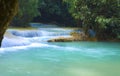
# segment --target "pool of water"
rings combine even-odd
[[[0,76],[120,76],[120,43],[110,42],[69,42],[59,43],[55,42],[57,43],[49,43],[33,44],[26,47],[25,46],[13,47],[1,48],[0,51]]]

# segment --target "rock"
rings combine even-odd
[[[71,32],[70,36],[71,34],[71,37],[66,37],[68,38],[64,37],[60,37],[53,39],[48,40],[48,42],[67,42],[80,41],[85,41],[86,40],[86,36],[84,32],[76,33],[78,32]]]
[[[2,43],[3,36],[10,22],[17,12],[18,6],[18,0],[0,0],[0,47],[1,45],[1,41]]]
[[[74,40],[72,37],[67,38],[63,37],[58,37],[60,38],[52,39],[48,40],[48,42],[70,42]]]
[[[48,42],[68,42],[79,41],[83,41],[80,39],[78,39],[74,37],[65,38],[63,37],[58,37],[60,38],[52,39],[48,40]]]
[[[71,34],[69,35],[73,36],[74,39],[81,40],[86,40],[87,37],[84,32],[71,32]]]

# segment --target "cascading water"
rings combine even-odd
[[[42,43],[47,42],[48,39],[59,37],[63,36],[66,37],[70,37],[70,32],[74,31],[70,29],[68,30],[69,29],[65,30],[67,29],[57,28],[36,28],[38,29],[30,30],[26,30],[12,29],[8,29],[6,34],[5,35],[5,36],[2,42],[2,47],[6,47],[17,46],[22,46],[29,45],[35,43]]]
[[[55,31],[56,29],[49,29],[49,31],[46,27],[46,29],[32,30],[23,30],[25,31],[13,30],[9,31],[10,33],[16,36],[25,37],[35,37],[48,36],[62,36],[69,35],[71,31],[72,30],[66,30],[66,31],[58,28],[57,30],[58,30],[60,31]]]

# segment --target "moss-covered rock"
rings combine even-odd
[[[0,0],[0,45],[1,47],[1,42],[3,38],[3,36],[10,22],[16,13],[18,8],[18,0]]]

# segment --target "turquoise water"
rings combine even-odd
[[[120,76],[120,43],[114,42],[70,42],[48,43],[47,40],[58,37],[70,37],[70,32],[74,31],[73,29],[59,28],[58,27],[50,28],[52,25],[50,27],[46,28],[46,27],[50,25],[46,25],[40,24],[42,26],[37,26],[37,28],[32,30],[26,29],[27,30],[12,29],[8,29],[6,34],[3,40],[2,44],[2,48],[0,48],[0,76]]]
[[[46,43],[48,42],[41,44],[34,44],[34,46],[24,47],[25,46],[19,47],[15,47],[1,48],[0,51],[0,76],[120,76],[120,43],[108,42],[78,42],[52,43]]]

